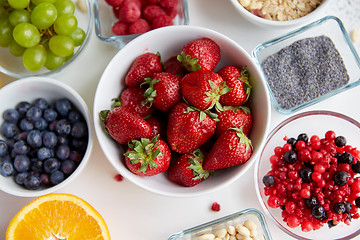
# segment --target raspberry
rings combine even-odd
[[[169,16],[165,15],[160,15],[162,16],[159,16],[153,19],[152,26],[153,29],[159,28],[167,26],[169,26],[173,25],[173,21],[172,20]]]
[[[125,0],[119,9],[118,13],[118,17],[122,22],[126,22],[130,23],[133,22],[139,18],[140,18],[141,14],[141,8],[137,2],[138,1],[134,1],[128,0],[126,2]]]
[[[151,30],[149,23],[144,19],[140,18],[130,24],[129,29],[129,33],[132,34],[137,34],[144,33],[150,30]]]
[[[119,21],[115,23],[112,28],[112,32],[116,35],[127,35],[129,34],[128,29],[128,24],[120,21]]]
[[[166,15],[166,13],[162,8],[157,5],[147,5],[143,10],[143,14],[142,12],[144,19],[145,19],[150,22],[152,22],[154,18],[155,18],[162,15]]]
[[[169,9],[173,8],[176,8],[178,6],[179,0],[160,0],[160,4],[159,2],[160,6],[163,6],[161,7]]]
[[[124,0],[105,0],[110,6],[115,7],[120,7],[123,1]]]
[[[220,205],[216,202],[214,202],[211,207],[211,210],[216,212],[220,211]]]
[[[115,180],[118,181],[122,181],[123,180],[123,176],[120,174],[116,174],[114,177]]]

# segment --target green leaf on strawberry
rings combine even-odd
[[[182,63],[182,66],[187,70],[190,72],[194,72],[200,69],[201,67],[201,65],[196,63],[198,63],[198,58],[192,58],[189,54],[188,56],[185,52],[181,52],[181,54],[177,56],[177,60]]]

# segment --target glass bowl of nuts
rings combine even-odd
[[[260,156],[255,165],[255,187],[260,204],[265,212],[282,231],[297,239],[350,239],[360,234],[360,215],[358,210],[360,206],[360,158],[359,145],[360,123],[346,115],[329,111],[308,111],[291,116],[279,124],[270,132]]]
[[[129,42],[143,33],[162,27],[177,25],[189,25],[189,20],[188,5],[187,0],[163,1],[143,0],[145,1],[135,0],[126,0],[122,1],[110,0],[94,0],[95,30],[97,37],[102,41],[110,44],[118,48],[122,48]]]
[[[270,240],[272,239],[270,234],[264,217],[262,213],[256,209],[249,208],[215,220],[211,221],[189,229],[176,233],[171,235],[168,240],[185,240],[190,239],[199,240],[222,239],[247,239]]]
[[[340,19],[333,16],[328,16],[279,37],[256,46],[252,52],[252,56],[261,70],[266,80],[270,95],[271,101],[273,106],[279,113],[286,114],[290,114],[321,101],[334,95],[356,86],[360,85],[360,59]]]
[[[278,28],[290,27],[305,24],[312,20],[321,14],[326,7],[332,0],[305,0],[293,1],[271,0],[231,0],[233,6],[237,9],[240,14],[250,22],[258,26],[269,28],[269,27]]]
[[[61,71],[74,61],[75,61],[86,45],[90,36],[93,20],[91,4],[91,0],[59,0],[55,1],[25,1],[8,3],[8,1],[2,1],[0,4],[0,28],[2,33],[0,43],[0,72],[15,78],[22,78],[34,76],[50,76]]]

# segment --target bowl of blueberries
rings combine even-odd
[[[29,77],[12,82],[0,89],[1,114],[0,121],[0,190],[16,196],[33,197],[56,191],[74,179],[84,168],[89,158],[93,142],[92,123],[87,105],[77,92],[65,84],[54,79],[43,77]]]

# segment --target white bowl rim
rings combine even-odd
[[[0,88],[0,93],[8,89],[16,87],[20,85],[25,84],[30,81],[34,83],[35,82],[41,84],[51,85],[65,91],[69,92],[79,103],[83,109],[80,109],[77,107],[81,112],[84,111],[85,115],[83,116],[87,122],[88,128],[88,140],[87,149],[83,157],[83,159],[74,172],[69,176],[62,182],[54,186],[42,189],[36,190],[28,190],[24,188],[22,190],[20,187],[16,189],[12,188],[7,188],[0,184],[0,190],[12,195],[22,197],[36,197],[57,191],[62,188],[70,182],[83,171],[89,160],[92,151],[93,145],[94,132],[93,127],[93,123],[89,109],[87,105],[79,93],[72,88],[66,84],[52,78],[46,77],[32,76],[34,77],[28,77],[16,80]]]

